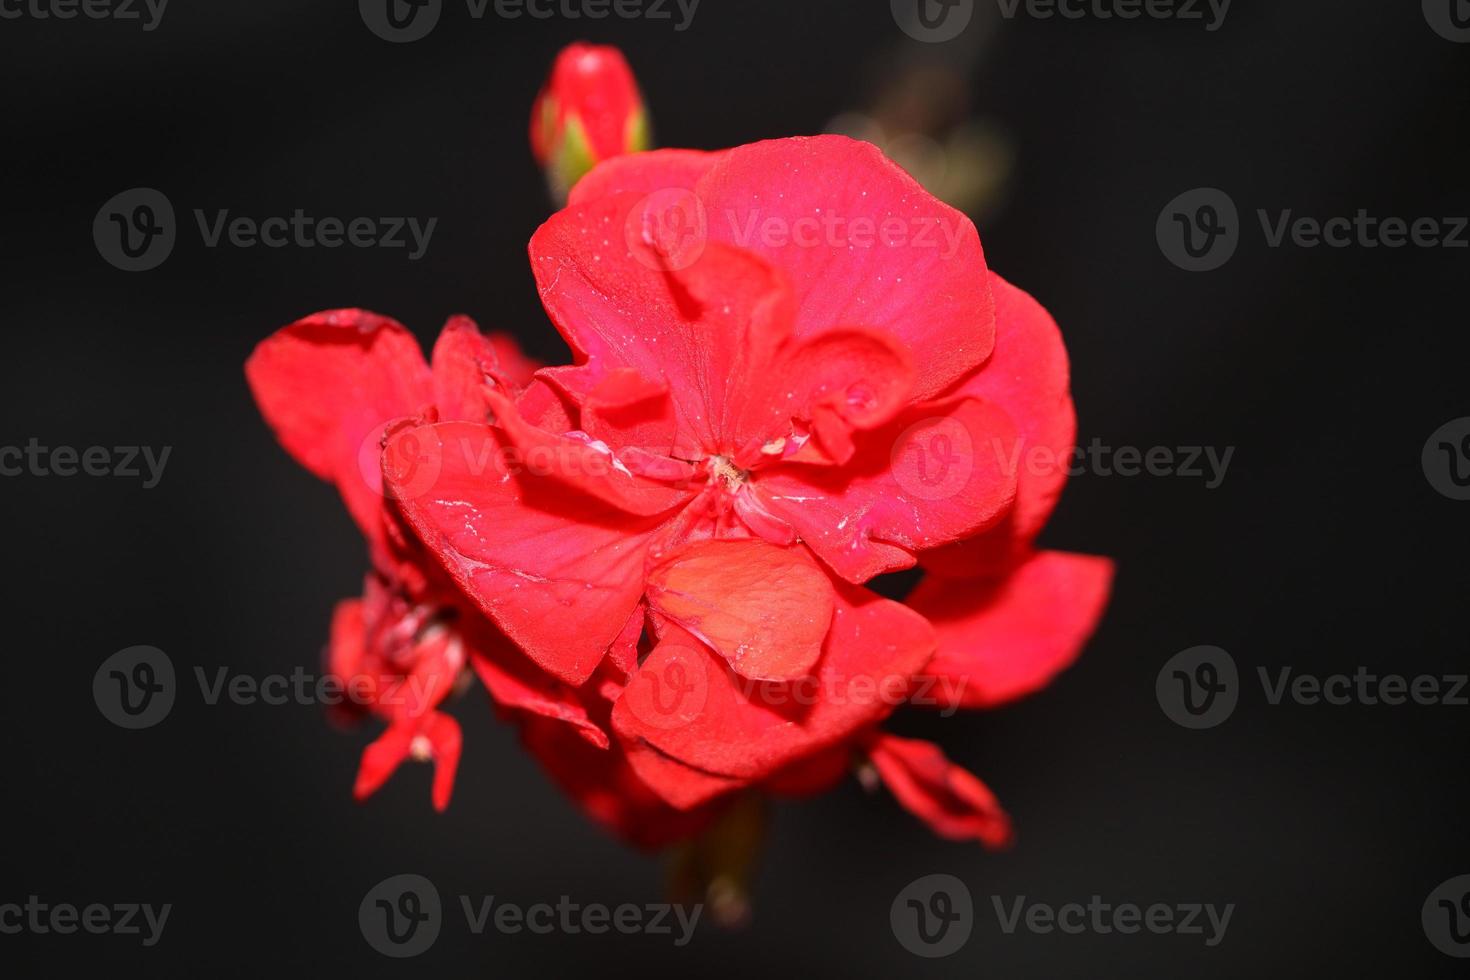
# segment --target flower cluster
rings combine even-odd
[[[1109,560],[1035,548],[1066,474],[1019,471],[1007,464],[1035,446],[1069,452],[1075,429],[1065,352],[1057,326],[1035,300],[988,269],[975,228],[866,143],[834,136],[772,140],[713,153],[666,149],[611,158],[585,175],[529,244],[543,307],[574,354],[570,365],[540,366],[461,316],[446,324],[427,363],[403,326],[365,310],[330,310],[292,324],[260,344],[246,368],[256,400],[288,453],[337,488],[368,541],[372,567],[362,597],[339,604],[331,629],[330,670],[370,680],[373,710],[388,727],[362,758],[356,793],[370,795],[409,756],[435,763],[434,805],[446,806],[462,748],[459,728],[443,704],[477,678],[538,760],[588,814],[632,842],[649,848],[692,836],[742,794],[802,795],[825,790],[856,768],[946,837],[1004,844],[1011,824],[988,788],[929,743],[885,734],[880,726],[897,707],[987,708],[1039,689],[1074,659],[1104,609],[1112,572]],[[902,603],[867,587],[876,576],[917,566],[926,574]],[[749,235],[771,219],[871,234]]]

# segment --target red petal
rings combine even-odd
[[[462,735],[459,725],[451,715],[436,713],[428,718],[424,732],[430,743],[434,769],[432,788],[432,801],[435,808],[442,813],[448,806],[462,749]]]
[[[765,450],[774,440],[792,436],[791,419],[814,420],[812,426],[833,461],[844,464],[852,454],[851,429],[872,429],[889,421],[908,400],[914,378],[907,351],[890,336],[877,331],[857,328],[839,328],[783,344],[760,369],[749,373],[730,396],[731,406],[727,442],[737,450],[737,463],[746,468],[771,460]],[[842,444],[839,451],[831,444],[834,440]]]
[[[914,406],[882,429],[860,435],[855,456],[842,468],[788,464],[757,471],[747,486],[770,512],[792,526],[808,546],[838,574],[858,584],[880,573],[913,566],[916,551],[950,542],[1000,521],[1015,498],[1014,474],[1008,471],[1002,453],[1013,440],[1010,419],[994,406],[967,398],[945,403]]]
[[[1066,481],[1069,455],[1075,443],[1076,418],[1069,390],[1069,365],[1060,330],[1045,309],[1028,294],[992,273],[991,284],[996,301],[997,333],[995,351],[985,365],[962,385],[958,392],[990,401],[1004,409],[1016,426],[1018,440],[1007,448],[1008,468],[1016,472],[1018,488],[1015,508],[997,527],[973,539],[945,547],[920,559],[926,568],[951,575],[972,575],[1003,567],[1022,555],[1050,516]]]
[[[727,242],[756,251],[789,276],[796,294],[798,337],[850,324],[880,329],[901,340],[915,358],[918,397],[932,397],[985,361],[994,341],[994,309],[978,234],[968,218],[934,198],[873,145],[838,136],[817,136],[766,141],[733,148],[700,179],[695,191],[702,204],[710,242]]]
[[[672,556],[650,572],[647,589],[650,606],[711,646],[740,674],[751,679],[791,680],[807,675],[819,657],[833,614],[835,598],[828,576],[801,547],[780,548],[758,540],[700,542]]]
[[[1114,565],[1106,558],[1051,551],[1036,553],[1003,576],[984,579],[948,579],[933,575],[924,578],[907,602],[931,621],[938,637],[938,650],[924,673],[935,676],[946,707],[990,707],[1038,690],[1074,661],[1095,628],[1107,603]]]
[[[353,791],[355,799],[360,802],[372,795],[382,786],[407,756],[414,733],[413,726],[405,723],[391,726],[377,739],[368,745],[363,752]]]
[[[334,610],[331,623],[328,653],[328,672],[345,683],[363,672],[366,653],[366,632],[363,613],[364,603],[359,599],[348,599],[338,603]]]
[[[485,335],[498,359],[500,372],[510,383],[515,390],[523,389],[530,384],[536,372],[541,369],[542,364],[524,353],[516,339],[512,335],[500,332],[496,332]]]
[[[641,240],[636,228],[640,221],[662,220],[636,210],[644,205],[634,193],[623,192],[562,210],[540,227],[531,241],[532,263],[545,308],[569,344],[588,360],[573,385],[588,393],[609,373],[622,369],[669,394],[675,422],[674,433],[658,432],[659,444],[641,447],[691,460],[727,448],[730,389],[765,368],[778,345],[790,334],[792,313],[789,289],[776,271],[750,253],[720,245],[700,246],[697,259],[667,267],[667,257]]]
[[[629,764],[640,780],[668,804],[680,810],[688,810],[708,803],[727,793],[749,785],[749,781],[710,773],[694,768],[668,756],[641,739],[632,739],[623,744]]]
[[[433,398],[429,372],[414,337],[398,322],[358,308],[316,313],[285,327],[260,343],[246,363],[246,376],[259,408],[287,451],[313,474],[336,484],[351,514],[371,542],[381,541],[382,490],[379,463],[381,429],[388,421],[416,413]]]
[[[950,762],[938,746],[926,741],[899,738],[879,732],[869,746],[870,756],[882,779],[903,806],[928,824],[936,834],[951,840],[977,840],[991,847],[1005,847],[1012,839],[1011,821],[990,790],[974,775]]]
[[[854,587],[842,587],[816,674],[791,683],[748,681],[729,671],[724,661],[679,627],[669,624],[658,647],[644,661],[613,709],[613,726],[624,738],[642,738],[673,759],[710,773],[747,779],[761,779],[796,761],[837,744],[887,715],[907,694],[909,678],[931,657],[933,634],[926,620],[899,604]]]
[[[512,475],[491,427],[455,422],[401,429],[391,434],[384,455],[385,478],[407,521],[465,593],[543,668],[575,687],[586,681],[626,624],[644,589],[643,564],[648,538],[662,523],[657,518],[635,518],[565,484],[524,471]]]
[[[435,401],[440,420],[448,421],[459,420],[483,422],[489,418],[489,409],[485,396],[485,388],[503,382],[498,353],[492,343],[467,316],[455,316],[446,323],[432,351],[431,360]]]
[[[617,456],[611,448],[578,432],[558,434],[533,426],[522,419],[515,404],[497,392],[487,392],[487,399],[496,416],[496,424],[504,433],[510,446],[519,451],[512,461],[528,472],[548,482],[554,481],[597,498],[627,513],[642,516],[663,514],[687,502],[692,493],[635,475]]]

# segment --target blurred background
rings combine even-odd
[[[1426,940],[1419,909],[1435,885],[1470,870],[1463,787],[1470,707],[1267,704],[1255,671],[1465,673],[1465,557],[1470,505],[1436,493],[1419,464],[1426,438],[1466,408],[1465,248],[1270,248],[1254,214],[1467,216],[1470,46],[1440,37],[1416,3],[1237,2],[1214,31],[1203,20],[1003,17],[997,0],[976,0],[967,30],[944,44],[913,39],[884,0],[702,0],[685,31],[673,19],[477,19],[451,0],[430,35],[401,45],[375,37],[351,2],[256,2],[169,5],[159,22],[21,17],[0,20],[5,125],[0,445],[172,446],[163,479],[0,478],[6,529],[4,760],[0,901],[173,903],[164,937],[153,949],[122,936],[0,935],[0,969],[12,976],[71,976],[93,967],[157,975],[573,975],[632,965],[649,975],[1060,976],[1447,975],[1464,969]],[[333,602],[359,590],[364,549],[334,492],[293,465],[259,419],[243,382],[242,361],[269,331],[317,308],[360,305],[397,317],[428,342],[453,312],[516,334],[537,357],[565,356],[535,296],[524,245],[551,206],[526,142],[529,107],[557,50],[578,38],[622,46],[641,81],[660,145],[711,148],[832,128],[874,137],[974,214],[992,267],[1039,297],[1064,327],[1084,445],[1235,448],[1225,480],[1085,474],[1072,480],[1043,543],[1115,557],[1120,571],[1107,619],[1080,662],[1038,697],[986,715],[897,715],[893,729],[934,739],[991,785],[1017,820],[1019,843],[1003,855],[936,840],[884,794],[869,797],[854,783],[815,801],[777,804],[746,932],[701,929],[685,948],[659,936],[470,934],[455,908],[435,947],[413,961],[386,960],[362,941],[357,903],[388,874],[425,874],[450,904],[462,893],[520,903],[660,901],[663,865],[603,835],[551,786],[475,691],[456,708],[467,746],[452,808],[431,812],[426,767],[406,768],[364,807],[350,800],[357,755],[373,731],[337,732],[315,707],[205,704],[191,683],[194,667],[261,675],[317,667]],[[402,249],[205,248],[192,218],[194,208],[240,215],[438,216],[428,253],[410,262]],[[1227,937],[1211,949],[1198,936],[1003,934],[990,911],[990,895],[1046,902],[1235,903]],[[113,727],[92,703],[92,674],[110,653],[140,643],[164,649],[186,683],[169,719],[142,732]],[[1200,643],[1224,647],[1247,679],[1238,710],[1219,728],[1188,732],[1159,710],[1154,679],[1169,656]],[[966,947],[944,960],[913,957],[889,930],[889,903],[914,878],[943,871],[967,882],[980,918]],[[114,193],[157,187],[180,215],[175,250],[159,268],[127,274],[104,262],[92,240],[93,215]],[[1224,189],[1242,215],[1239,249],[1215,272],[1183,272],[1160,251],[1154,224],[1170,200],[1198,186]]]

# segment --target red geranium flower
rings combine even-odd
[[[646,115],[630,71],[616,50],[576,44],[561,55],[532,114],[532,147],[567,206],[536,232],[529,250],[544,307],[574,352],[574,364],[542,369],[460,316],[445,326],[428,364],[400,324],[361,310],[328,311],[294,323],[260,345],[246,369],[259,405],[289,453],[337,487],[368,541],[372,567],[361,598],[340,603],[333,621],[329,668],[388,729],[364,751],[355,792],[373,793],[406,757],[435,761],[434,805],[446,806],[461,752],[459,725],[439,708],[474,675],[518,724],[526,747],[589,815],[636,844],[654,847],[698,833],[741,791],[801,796],[826,789],[855,767],[946,837],[1003,845],[1012,829],[992,792],[930,743],[884,734],[878,727],[900,703],[987,708],[1039,689],[1075,657],[1105,606],[1113,567],[1106,559],[1035,549],[1066,478],[1063,468],[1031,469],[1034,449],[1063,460],[1076,438],[1066,355],[1057,326],[1035,300],[988,269],[972,222],[935,199],[872,146],[840,137],[776,140],[714,153],[674,150],[627,155],[647,144]],[[927,574],[903,604],[866,587],[876,576],[918,565]]]
[[[985,532],[985,566],[961,570],[1003,577],[1060,487],[1027,479],[1005,463],[1030,442],[1071,436],[1065,356],[1041,307],[986,270],[975,229],[866,144],[824,137],[767,142],[713,154],[668,150],[617,159],[593,171],[530,243],[544,305],[578,357],[574,367],[544,369],[520,397],[493,382],[484,390],[494,424],[460,421],[401,427],[388,436],[384,461],[387,483],[408,523],[468,598],[549,673],[574,686],[586,685],[617,640],[645,636],[610,718],[631,766],[647,785],[678,807],[693,807],[748,784],[779,785],[795,766],[860,744],[873,746],[879,773],[891,782],[915,757],[870,734],[932,660],[939,640],[924,616],[860,587],[869,579],[934,556],[963,564],[944,548]],[[1070,623],[1037,640],[1055,671],[1089,631],[1106,589],[1106,565],[1080,583],[1090,594],[1024,595],[1022,602],[1083,607]],[[927,754],[898,794],[911,808],[992,805],[971,781],[944,776]],[[950,654],[944,673],[965,686],[988,666],[965,644],[977,621],[963,614],[944,619]],[[997,336],[997,293],[1016,349],[988,364]],[[987,809],[972,836],[997,839],[998,817]],[[1003,592],[982,612],[1015,618]],[[1013,374],[1035,361],[1035,377]]]

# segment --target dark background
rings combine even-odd
[[[2,444],[173,446],[162,483],[81,477],[1,479],[6,557],[0,901],[173,903],[159,946],[120,936],[0,936],[0,972],[69,977],[90,966],[153,975],[584,975],[618,966],[660,975],[1066,976],[1449,975],[1464,968],[1429,945],[1418,917],[1431,888],[1470,869],[1463,805],[1468,708],[1266,705],[1254,668],[1439,674],[1466,671],[1464,550],[1470,507],[1434,492],[1418,463],[1425,438],[1466,409],[1465,250],[1267,249],[1253,213],[1465,216],[1470,50],[1433,34],[1415,2],[1236,2],[1219,32],[1190,21],[999,22],[973,83],[976,110],[1006,126],[1019,153],[1006,204],[980,224],[989,262],[1052,309],[1070,344],[1081,437],[1120,446],[1236,446],[1224,485],[1207,491],[1199,479],[1083,476],[1072,481],[1045,541],[1117,558],[1120,573],[1107,619],[1079,664],[1039,697],[987,715],[897,718],[894,728],[933,737],[993,786],[1018,821],[1018,847],[1001,855],[937,840],[886,797],[850,786],[816,801],[778,804],[746,933],[702,929],[683,950],[658,936],[470,935],[453,907],[435,948],[414,961],[383,959],[359,935],[356,906],[370,885],[399,871],[428,875],[452,906],[460,893],[514,902],[649,903],[662,898],[661,865],[604,836],[552,787],[476,692],[457,708],[467,747],[449,813],[430,811],[427,767],[408,767],[365,807],[349,798],[358,753],[371,732],[338,733],[314,707],[204,706],[191,681],[194,666],[263,674],[316,667],[333,601],[359,589],[363,546],[333,492],[297,468],[274,443],[247,395],[240,366],[256,341],[316,308],[359,304],[398,317],[428,342],[449,313],[464,312],[553,359],[562,351],[536,300],[524,244],[550,208],[525,138],[528,107],[556,50],[579,37],[621,44],[640,76],[662,144],[711,147],[814,131],[870,93],[892,48],[939,58],[899,33],[884,0],[704,0],[686,33],[665,22],[472,21],[454,0],[428,39],[394,46],[368,33],[351,2],[172,3],[156,31],[113,21],[0,20],[0,78],[4,85]],[[409,263],[402,250],[204,248],[191,220],[194,207],[249,215],[440,216],[427,256]],[[1002,935],[989,911],[990,894],[1037,900],[1236,903],[1224,943],[1183,936]],[[1156,247],[1153,223],[1167,200],[1197,185],[1227,189],[1250,225],[1231,263],[1207,275],[1176,270]],[[1154,677],[1167,657],[1196,643],[1224,646],[1250,679],[1234,717],[1209,732],[1177,728],[1155,703]],[[101,717],[90,695],[92,674],[109,653],[137,643],[162,647],[184,677],[179,704],[159,727],[126,733]],[[908,881],[934,871],[959,875],[975,895],[980,921],[967,947],[947,960],[916,959],[890,933],[889,902]],[[166,192],[180,215],[180,242],[161,268],[131,275],[105,264],[90,238],[93,214],[113,193],[142,184]]]

